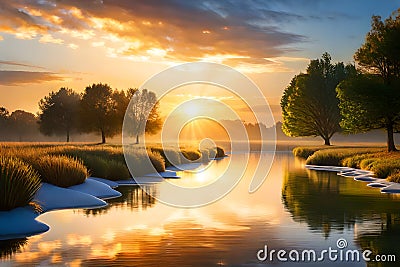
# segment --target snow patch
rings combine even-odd
[[[110,199],[119,197],[122,195],[120,192],[113,189],[108,185],[102,182],[97,181],[92,179],[87,179],[84,183],[77,185],[72,186],[67,188],[69,189],[88,194],[101,199]]]

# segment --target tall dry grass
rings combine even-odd
[[[86,167],[81,160],[74,158],[65,156],[49,155],[45,155],[26,161],[39,173],[41,181],[48,183],[64,188],[83,183],[89,175],[89,173]]]
[[[10,210],[14,208],[28,205],[32,200],[35,194],[41,185],[39,175],[33,168],[16,157],[6,157],[2,156],[0,159],[0,210]]]
[[[92,176],[114,180],[130,179],[131,175],[125,161],[124,149],[120,146],[104,145],[86,145],[82,144],[74,145],[28,144],[22,145],[10,144],[8,145],[0,144],[0,153],[4,155],[12,155],[34,165],[38,158],[46,156],[50,156],[45,158],[51,161],[50,157],[66,157],[70,159],[69,167],[75,166],[77,177],[70,180],[80,182],[82,175],[78,175],[80,167],[73,160],[79,160],[89,171]],[[132,166],[144,167],[144,159],[149,158],[152,165],[158,172],[165,171],[166,167],[193,162],[208,162],[210,158],[224,156],[225,152],[221,147],[211,148],[207,151],[200,151],[196,148],[192,147],[183,147],[179,150],[174,148],[164,148],[160,145],[155,145],[148,149],[138,146],[129,147],[127,155],[128,160],[133,162]],[[146,170],[134,169],[134,175],[143,175],[149,173],[145,171],[155,172],[153,168]],[[35,168],[40,168],[36,163]],[[50,181],[49,176],[46,180]],[[43,161],[38,161],[44,164]]]
[[[304,147],[293,150],[294,152],[305,155],[310,152],[315,151],[308,156],[305,164],[320,165],[328,165],[350,167],[363,169],[373,171],[376,177],[386,178],[390,181],[396,182],[400,182],[400,152],[386,152],[386,148],[382,147],[340,147],[319,149],[318,147]]]

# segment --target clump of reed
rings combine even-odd
[[[40,189],[41,183],[38,173],[30,166],[19,159],[14,157],[6,157],[2,156],[0,159],[0,210],[10,210],[14,208],[25,206],[30,204],[36,192]]]
[[[178,151],[176,149],[170,148],[157,147],[159,146],[155,147],[151,147],[150,149],[152,153],[158,153],[163,159],[165,163],[165,167],[177,166],[177,165],[181,164],[181,158]]]
[[[131,178],[131,175],[125,161],[109,160],[111,161],[107,161],[107,168],[106,172],[103,177],[102,175],[101,177],[109,180],[115,181],[120,180],[126,180]]]
[[[216,154],[216,158],[221,158],[226,156],[225,152],[223,148],[217,146],[216,148],[217,152]]]
[[[316,152],[316,151],[321,150],[328,148],[328,147],[317,146],[314,146],[310,147],[295,147],[292,151],[294,155],[294,156],[299,157],[305,159],[306,159]]]
[[[400,183],[400,170],[396,170],[395,172],[391,173],[389,177],[388,178],[387,177],[388,181]]]
[[[164,159],[159,152],[148,150],[147,152],[149,157],[152,164],[158,173],[159,172],[163,172],[166,170],[165,167],[165,161]]]
[[[81,160],[65,156],[45,155],[40,157],[34,158],[27,160],[32,166],[39,174],[42,181],[48,183],[61,187],[67,187],[80,184],[84,182],[89,175],[89,173],[86,167]]]
[[[125,150],[125,157],[127,162],[128,162],[132,172],[132,175],[137,177],[156,172],[161,172],[165,171],[165,163],[164,159],[161,154],[156,151],[153,152],[151,149],[139,148],[130,148]]]
[[[199,161],[202,155],[198,150],[181,149],[181,162],[184,163],[188,163],[195,162]]]

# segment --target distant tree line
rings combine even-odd
[[[0,107],[0,140],[7,141],[25,141],[34,139],[38,138],[39,133],[38,129],[37,118],[34,114],[21,110],[17,110],[11,113],[4,107]]]
[[[225,120],[221,121],[228,132],[232,131],[240,131],[240,129],[244,126],[245,129],[247,134],[247,139],[250,140],[262,140],[262,138],[270,137],[271,131],[275,131],[274,130],[275,125],[268,127],[263,123],[262,122],[258,123],[258,122],[255,123],[247,122],[239,120]],[[219,139],[223,136],[215,136],[210,134],[211,138]]]
[[[357,50],[354,56],[357,65],[350,64],[346,65],[341,62],[332,65],[330,55],[326,52],[321,59],[311,60],[306,72],[295,76],[285,90],[281,100],[283,119],[283,131],[290,136],[319,136],[323,138],[326,145],[330,145],[330,139],[336,132],[351,133],[361,133],[376,129],[384,129],[387,133],[387,148],[389,152],[397,150],[394,141],[394,133],[400,132],[400,8],[384,21],[378,16],[372,16],[371,30],[367,34],[364,44]]]
[[[126,91],[120,90],[113,90],[109,85],[100,83],[87,86],[82,94],[78,94],[74,90],[67,88],[61,88],[56,92],[52,92],[47,96],[40,100],[38,115],[19,110],[15,111],[10,115],[8,110],[0,106],[0,138],[7,140],[6,136],[21,135],[18,140],[13,139],[13,141],[25,141],[25,136],[37,135],[38,130],[43,134],[47,136],[64,136],[66,142],[69,142],[71,134],[84,133],[98,133],[101,137],[101,143],[106,143],[106,139],[121,133],[125,112],[131,118],[135,118],[131,132],[136,138],[137,144],[139,141],[139,137],[145,133],[154,134],[158,132],[161,128],[162,122],[159,112],[159,105],[155,93],[145,89],[141,91],[140,90],[131,88]],[[149,114],[147,121],[145,114]],[[138,124],[140,127],[133,127]],[[130,105],[129,104],[131,99],[133,99]]]

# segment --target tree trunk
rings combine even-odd
[[[139,144],[139,134],[137,134],[136,137],[136,144]]]
[[[324,145],[330,146],[331,145],[330,142],[330,138],[327,138],[323,137],[324,141]]]
[[[101,132],[102,142],[100,143],[105,144],[106,142],[106,137],[104,131],[105,130],[101,130]]]
[[[70,140],[70,133],[68,129],[67,131],[66,142],[68,143]]]
[[[387,131],[387,148],[388,152],[398,151],[397,150],[394,141],[394,137],[393,124],[388,124],[386,129]]]

